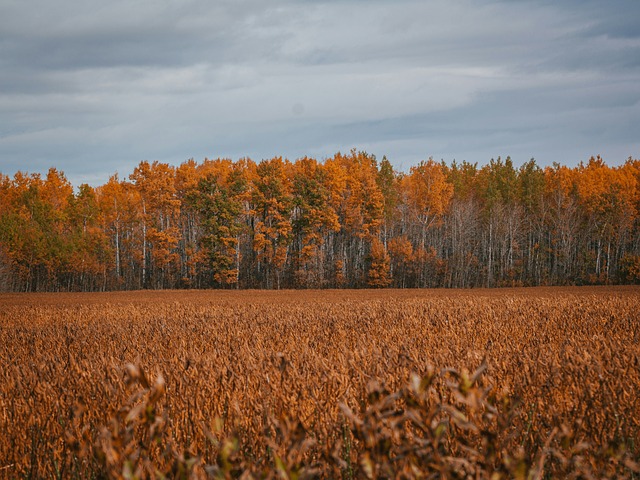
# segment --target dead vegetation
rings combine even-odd
[[[85,295],[4,295],[0,302],[0,478],[394,478],[640,478],[640,289],[618,288],[506,290],[502,291],[180,292]]]

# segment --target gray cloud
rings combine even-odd
[[[542,163],[556,161],[573,164],[599,153],[614,165],[639,154],[636,125],[640,124],[640,32],[634,19],[640,18],[640,5],[636,0],[592,1],[374,1],[339,0],[319,2],[243,1],[124,2],[8,1],[0,3],[0,172],[11,175],[17,170],[42,171],[53,165],[65,171],[74,182],[102,183],[114,170],[126,175],[143,159],[167,161],[175,164],[189,158],[250,156],[257,160],[275,155],[325,157],[355,147],[386,156],[403,169],[427,157],[485,162],[492,157],[511,155],[517,163],[535,157]]]

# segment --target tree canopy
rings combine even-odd
[[[293,161],[277,157],[256,162],[250,159],[187,161],[177,167],[161,162],[141,162],[126,179],[114,174],[103,186],[72,186],[63,173],[52,167],[45,176],[20,172],[11,177],[0,174],[0,289],[7,291],[85,291],[152,288],[304,288],[460,287],[632,283],[640,283],[640,161],[629,158],[622,166],[610,167],[598,156],[571,168],[557,164],[542,169],[533,159],[517,169],[510,158],[491,160],[487,165],[422,161],[405,173],[396,171],[388,160],[355,150],[320,161],[306,157]]]

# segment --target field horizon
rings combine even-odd
[[[549,297],[559,294],[580,295],[593,295],[603,293],[640,293],[640,285],[584,285],[580,286],[529,286],[507,287],[441,288],[369,288],[249,289],[149,289],[95,292],[0,292],[0,305],[26,305],[38,303],[52,304],[93,303],[151,302],[158,301],[162,297],[171,298],[166,302],[174,302],[176,296],[182,297],[186,300],[197,301],[210,296],[214,300],[246,295],[254,300],[284,299],[289,301],[328,300],[342,300],[361,296],[365,293],[376,299],[457,296],[469,295],[474,296],[493,297],[512,294],[517,295]]]

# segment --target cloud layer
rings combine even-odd
[[[296,2],[284,0],[168,1],[57,2],[5,0],[0,6],[0,172],[43,171],[55,165],[75,182],[101,183],[113,172],[129,173],[143,159],[180,163],[189,158],[249,156],[257,160],[279,154],[294,159],[305,154],[322,158],[353,147],[386,156],[402,169],[428,157],[486,162],[493,157],[511,155],[518,164],[534,156],[542,165],[556,161],[571,165],[599,153],[612,165],[640,155],[640,26],[640,5],[636,0],[550,2],[546,1],[388,1],[336,0]]]

